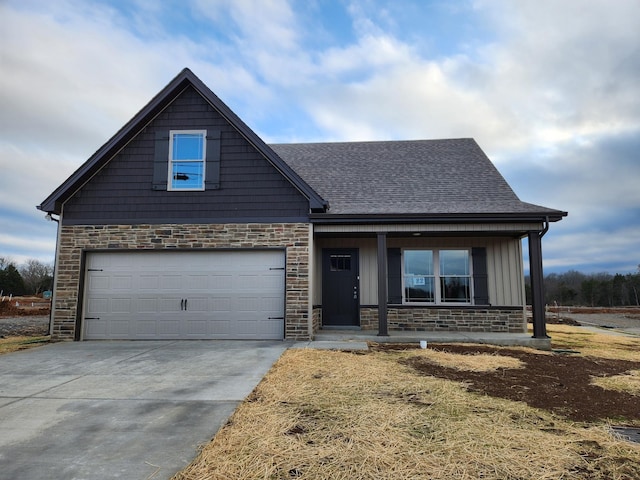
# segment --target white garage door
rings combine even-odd
[[[85,281],[85,307],[83,311],[83,339],[282,339],[284,335],[284,309],[285,257],[282,251],[243,250],[239,251],[195,252],[144,252],[88,253]]]

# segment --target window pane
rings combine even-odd
[[[467,250],[442,250],[440,253],[440,276],[449,275],[469,275],[469,255]]]
[[[404,280],[405,282],[405,301],[410,302],[434,302],[434,277],[416,276],[405,276]]]
[[[442,302],[457,302],[470,303],[470,298],[469,277],[441,277],[441,292]]]
[[[173,189],[200,189],[203,185],[203,162],[172,162],[171,187]]]
[[[196,134],[173,134],[173,145],[172,160],[203,160],[203,134],[198,133]]]
[[[351,255],[330,255],[330,271],[351,271]]]
[[[433,252],[430,250],[404,250],[404,260],[405,274],[422,275],[433,275]]]

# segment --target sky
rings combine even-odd
[[[20,264],[31,258],[52,263],[55,253],[56,224],[35,208],[185,67],[188,67],[267,143],[464,138],[473,137],[523,201],[569,212],[569,216],[552,226],[543,239],[544,274],[569,271],[621,273],[637,272],[640,259],[640,0],[166,0],[0,0],[0,256]]]

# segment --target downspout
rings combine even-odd
[[[532,304],[533,338],[549,338],[546,332],[546,324],[544,298],[544,280],[542,262],[542,249],[541,242],[542,238],[547,232],[549,228],[549,217],[545,215],[544,228],[538,232],[534,231],[529,231],[529,253],[530,271],[532,286]]]
[[[545,215],[545,219],[544,226],[543,230],[539,232],[539,237],[541,240],[543,236],[548,232],[550,224],[549,221],[549,217]]]
[[[53,335],[53,323],[56,301],[56,296],[57,288],[56,288],[58,264],[59,264],[58,257],[59,252],[60,236],[60,218],[57,219],[53,217],[51,212],[48,212],[45,217],[48,221],[52,221],[56,222],[57,226],[56,239],[56,243],[54,259],[54,265],[52,283],[52,294],[50,310],[49,321],[49,326],[48,328],[50,337]]]
[[[307,308],[308,312],[308,339],[313,341],[315,333],[313,322],[314,322],[313,313],[313,308],[315,288],[315,257],[314,234],[314,227],[312,223],[309,223],[308,255],[308,304]]]
[[[377,233],[377,255],[378,277],[378,336],[388,336],[388,312],[387,308],[388,296],[388,282],[387,259],[387,242],[386,233],[382,232]]]

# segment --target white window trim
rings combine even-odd
[[[182,192],[197,191],[204,191],[206,182],[206,160],[207,138],[207,130],[169,130],[169,137],[168,167],[167,180],[167,187],[168,191]],[[202,175],[203,176],[201,188],[172,188],[173,152],[173,143],[175,134],[200,134],[203,136]],[[178,160],[183,162],[186,160]]]
[[[403,248],[401,259],[401,274],[402,304],[413,306],[465,306],[474,305],[473,278],[473,263],[470,248],[425,247],[417,247],[413,248]],[[459,250],[468,252],[469,270],[469,292],[470,298],[469,302],[443,302],[441,294],[440,267],[440,250]],[[412,302],[406,300],[405,273],[405,251],[423,251],[428,250],[433,252],[434,272],[433,276],[434,280],[434,302]]]

